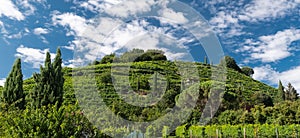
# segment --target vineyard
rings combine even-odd
[[[176,129],[176,136],[181,137],[220,137],[218,138],[225,137],[261,137],[265,138],[284,137],[290,137],[297,138],[299,137],[300,125],[282,125],[284,126],[276,125],[271,125],[267,124],[259,125],[255,125],[249,124],[251,125],[226,125],[198,126],[192,126],[185,130],[185,126],[181,126]]]
[[[121,137],[125,136],[132,137],[227,137],[298,137],[300,117],[299,100],[282,100],[278,94],[278,90],[265,84],[255,80],[250,76],[232,68],[222,69],[220,65],[215,65],[203,63],[176,62],[164,60],[160,61],[143,61],[127,63],[95,63],[79,68],[63,68],[64,79],[63,92],[63,101],[61,107],[50,104],[37,109],[33,108],[30,101],[34,100],[30,96],[37,84],[33,77],[23,81],[26,106],[24,110],[20,110],[6,104],[1,103],[0,121],[2,125],[0,129],[0,137],[86,137]],[[207,111],[216,110],[215,114],[201,118],[207,103],[217,101],[216,99],[209,101],[213,90],[221,90],[224,94],[218,99],[222,101],[218,109],[211,108]],[[178,109],[189,114],[185,116],[181,114],[171,114]],[[151,122],[146,125],[140,124],[132,126],[129,122]],[[206,126],[198,125],[200,119],[208,120]],[[215,74],[224,73],[224,76]]]

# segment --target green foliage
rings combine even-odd
[[[3,91],[3,86],[0,86],[0,95],[2,95]]]
[[[250,137],[262,137],[266,138],[283,137],[295,137],[299,136],[300,125],[283,125],[285,126],[273,125],[266,124],[260,125],[254,124],[251,124],[247,125],[216,125],[200,126],[194,125],[189,127],[189,129],[184,131],[185,130],[181,129],[180,133],[176,133],[176,137],[195,137],[199,138],[216,137],[245,137],[243,136]],[[179,126],[178,128],[183,128],[183,126]],[[187,135],[182,135],[186,133],[190,133]]]
[[[205,135],[205,127],[203,126],[198,126],[192,125],[194,126],[190,126],[189,129],[189,136],[198,137],[204,137]]]
[[[12,70],[8,76],[6,80],[4,88],[2,94],[2,102],[3,102],[9,105],[13,105],[19,108],[20,109],[24,109],[25,105],[25,95],[23,91],[23,76],[21,68],[21,60],[19,59],[17,59],[14,64]]]
[[[167,137],[169,134],[170,128],[168,126],[164,126],[162,132],[162,134],[163,138],[167,138]]]
[[[254,74],[254,70],[252,68],[248,67],[242,67],[241,69],[242,73],[243,73],[248,76],[252,76]]]
[[[47,52],[44,67],[40,67],[40,74],[34,74],[33,76],[35,83],[34,89],[33,90],[30,94],[31,102],[31,106],[35,108],[38,108],[42,106],[48,106],[46,105],[51,104],[53,105],[57,103],[59,107],[62,104],[63,100],[63,89],[64,81],[62,69],[61,65],[62,63],[61,54],[60,49],[58,49],[53,64],[51,62],[50,52]]]
[[[125,52],[124,54],[120,56],[120,58],[116,61],[123,62],[133,62],[150,61],[166,61],[167,59],[167,57],[165,56],[163,51],[159,50],[148,50],[145,52],[144,50],[138,49],[134,49],[131,51]]]
[[[32,109],[28,108],[22,111],[20,110],[11,110],[2,114],[0,120],[2,123],[2,129],[5,131],[1,131],[1,136],[6,137],[86,137],[84,136],[93,137],[100,137],[99,131],[93,126],[91,124],[84,116],[82,111],[78,110],[77,105],[72,105],[60,107],[57,111],[57,105],[51,106],[45,107],[36,109]]]
[[[114,54],[109,54],[111,55],[107,55],[102,58],[100,62],[100,64],[104,64],[113,63],[113,62],[116,57],[116,55]],[[96,63],[95,65],[97,65]]]
[[[103,73],[100,77],[101,82],[107,84],[111,83],[110,84],[113,82],[112,81],[112,77],[110,72],[105,72],[107,73]]]
[[[114,55],[109,55],[102,64],[88,66],[80,69],[78,68],[61,68],[61,55],[59,53],[52,64],[49,52],[47,55],[45,66],[41,68],[40,74],[35,74],[33,78],[28,79],[24,81],[24,92],[32,101],[33,107],[41,107],[39,108],[30,108],[29,106],[23,111],[12,109],[3,103],[1,106],[7,108],[8,112],[0,112],[0,122],[8,122],[0,128],[0,137],[47,137],[51,135],[59,137],[82,137],[86,134],[90,137],[103,136],[88,121],[82,114],[78,106],[73,106],[77,102],[74,91],[80,89],[87,90],[80,93],[86,93],[93,92],[96,88],[106,105],[117,115],[131,121],[152,121],[165,115],[174,108],[192,106],[188,103],[183,105],[182,101],[187,100],[191,101],[196,99],[197,103],[190,117],[186,120],[186,125],[178,127],[174,133],[179,137],[217,137],[241,137],[244,127],[249,137],[261,136],[262,137],[275,136],[271,134],[276,127],[281,134],[294,135],[294,129],[290,128],[288,129],[282,128],[278,125],[292,126],[290,124],[300,124],[300,112],[298,109],[299,102],[294,97],[292,101],[273,100],[277,98],[277,90],[260,82],[254,80],[250,77],[239,72],[238,67],[233,59],[228,59],[227,79],[225,83],[218,81],[218,78],[212,78],[212,73],[221,73],[216,66],[196,63],[198,71],[193,72],[189,72],[191,76],[196,76],[200,78],[200,84],[189,85],[187,81],[181,81],[181,75],[177,66],[174,62],[168,61],[163,57],[163,53],[158,51],[146,51],[136,49],[121,56],[120,60],[129,61],[142,61],[144,62],[122,63],[110,63]],[[222,97],[222,102],[213,120],[209,122],[210,126],[194,126],[198,121],[207,102],[215,102],[215,100],[208,101],[208,98],[215,96],[210,93],[214,90],[223,90],[220,88],[214,87],[216,83],[219,86],[225,86],[224,97]],[[139,96],[143,98],[147,96],[153,98],[149,100],[159,101],[146,108],[128,104],[115,90],[121,90],[122,93],[138,92]],[[166,137],[170,131],[168,127],[164,126],[164,122],[150,126],[144,129],[147,136],[161,136]],[[119,75],[118,79],[122,82],[127,81],[128,77],[122,70],[111,70],[112,66],[130,68],[129,75],[129,82],[131,87],[134,91],[128,90],[128,84],[121,84],[120,88],[113,87],[111,73]],[[119,136],[122,132],[128,134],[133,131],[130,127],[119,126],[103,129],[102,132],[114,133],[114,136]],[[104,126],[111,126],[111,124],[117,124],[119,120],[105,120],[106,118],[98,118],[97,114],[106,115],[106,113],[97,110],[91,114],[85,114],[90,117],[93,116],[102,121]],[[89,78],[84,75],[89,73],[94,73],[97,83],[89,83]],[[176,115],[168,115],[167,117],[172,121],[176,122]],[[76,79],[81,85],[73,85],[72,79]],[[81,97],[91,102],[94,97]],[[287,90],[295,94],[293,87]],[[193,94],[183,94],[191,90]],[[133,101],[141,101],[141,99],[130,99]],[[199,97],[193,96],[194,93],[199,95]],[[153,91],[158,95],[151,95]],[[276,124],[269,126],[263,124]],[[223,124],[222,126],[212,124]],[[260,125],[250,125],[255,123]],[[155,97],[161,94],[161,97]],[[145,99],[145,102],[150,99]]]
[[[255,92],[257,93],[254,93],[252,98],[250,99],[253,99],[253,103],[256,105],[262,104],[266,106],[266,107],[271,106],[273,106],[273,99],[268,95],[264,93],[259,92]]]
[[[184,125],[182,126],[178,126],[176,129],[176,133],[175,131],[176,136],[181,137],[181,138],[185,137],[186,133],[187,134],[186,130],[186,126]]]
[[[229,56],[225,56],[223,60],[222,59],[220,64],[223,65],[224,65],[228,68],[230,68],[239,72],[242,73],[242,71],[239,66],[238,66],[236,62],[233,58]]]
[[[299,95],[296,90],[291,84],[292,83],[288,83],[288,85],[285,91],[285,99],[287,100],[296,101],[299,97],[298,98]]]
[[[52,67],[53,65],[53,73],[54,71],[53,77],[52,84],[54,95],[53,93],[54,99],[54,101],[57,102],[59,108],[62,104],[63,102],[63,98],[64,90],[63,92],[64,82],[64,75],[62,69],[62,63],[61,52],[59,48],[58,48],[56,53],[56,57],[55,58]]]
[[[285,96],[284,86],[283,86],[281,81],[279,79],[278,90],[276,97],[277,102],[278,101],[282,101],[286,99]]]

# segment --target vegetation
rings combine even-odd
[[[238,66],[236,62],[233,58],[229,56],[225,56],[223,60],[221,60],[221,65],[223,65],[223,64],[228,68],[230,68],[241,73],[242,73],[242,71],[239,66]]]
[[[25,105],[25,96],[23,92],[23,76],[21,68],[21,60],[19,59],[17,59],[14,64],[12,70],[8,76],[6,80],[4,88],[2,94],[2,102],[8,105],[12,105],[19,108],[20,109],[24,109]]]
[[[254,70],[252,68],[248,67],[242,67],[241,69],[242,73],[243,73],[248,76],[252,76],[254,74]]]
[[[61,54],[60,49],[58,49],[56,55],[55,59],[53,63],[51,63],[51,59],[50,54],[51,53],[47,52],[45,62],[45,67],[40,67],[40,74],[34,74],[33,76],[35,83],[33,90],[30,94],[31,104],[32,107],[37,108],[51,104],[51,105],[58,104],[59,108],[63,101],[63,89],[64,81],[61,64],[62,64]]]
[[[0,87],[0,92],[2,93],[0,111],[0,137],[109,137],[104,134],[110,134],[115,137],[120,137],[122,133],[129,135],[134,131],[138,136],[140,132],[147,136],[203,137],[241,137],[245,135],[249,137],[261,137],[290,136],[295,137],[300,129],[300,115],[298,95],[294,87],[289,83],[285,89],[280,80],[278,90],[251,78],[254,70],[249,67],[240,68],[233,58],[227,56],[220,64],[226,65],[227,69],[225,82],[220,81],[216,76],[211,76],[215,72],[220,73],[220,66],[209,64],[207,58],[204,63],[196,63],[195,67],[196,71],[181,72],[179,65],[185,66],[190,63],[168,61],[161,51],[153,50],[145,51],[137,49],[125,53],[119,57],[112,53],[96,63],[83,68],[62,68],[61,52],[58,48],[56,56],[52,63],[49,52],[47,54],[44,66],[40,68],[40,73],[35,73],[32,78],[22,81],[21,62],[18,58],[12,70],[7,79],[4,88]],[[115,115],[131,121],[148,122],[165,116],[171,120],[150,125],[140,130],[136,130],[134,126],[116,126],[120,120],[116,119],[108,120],[109,116],[108,112],[102,112],[96,110],[92,113],[84,112],[76,96],[86,100],[91,109],[99,109],[95,96],[100,96],[105,104]],[[222,102],[215,115],[205,119],[211,119],[206,126],[199,125],[199,121],[207,102],[216,102],[208,99],[213,96],[211,91],[222,90],[214,87],[216,83],[225,87],[221,98]],[[187,109],[192,106],[191,115],[184,121],[178,122],[176,114],[171,115],[167,113],[177,108]],[[90,123],[94,120],[101,120],[101,126],[115,126],[110,128],[96,129],[100,126]],[[166,124],[178,123],[182,124],[175,131]],[[133,101],[133,104],[147,103],[151,106],[136,106],[129,104],[125,100]],[[123,98],[121,94],[130,94],[135,93],[140,98],[130,97]],[[186,100],[195,101],[195,105],[188,103],[182,103]],[[20,105],[15,103],[20,103],[19,101],[25,102]],[[92,77],[85,75],[93,73]],[[187,80],[184,75],[190,75]],[[128,68],[129,74],[125,74]],[[117,83],[127,81],[129,83]],[[97,90],[96,95],[92,95]],[[95,79],[96,83],[91,80]]]

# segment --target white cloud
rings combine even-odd
[[[25,18],[25,17],[19,10],[14,3],[10,0],[1,0],[0,3],[0,16],[6,16],[12,19],[20,20],[24,20]]]
[[[213,5],[221,3],[227,6],[223,7],[217,7],[219,8],[212,11],[218,11],[214,17],[209,21],[215,28],[218,33],[224,37],[228,37],[239,36],[248,32],[243,32],[244,25],[242,26],[241,22],[245,22],[256,23],[260,21],[262,22],[269,21],[273,19],[281,18],[291,13],[296,12],[297,7],[299,7],[300,1],[298,0],[254,0],[249,3],[244,5],[244,1],[240,1],[239,3],[234,3],[234,5],[225,0],[214,0],[214,2],[208,2],[209,4]]]
[[[168,19],[172,21],[173,22],[180,24],[184,24],[184,23],[188,22],[188,19],[186,19],[182,12],[175,12],[174,10],[167,8],[165,8],[161,10],[160,13],[162,16],[163,17]]]
[[[232,16],[235,14],[229,14],[224,11],[221,11],[217,13],[217,15],[210,20],[210,23],[214,24],[218,26],[218,28],[223,29],[229,27],[230,25],[234,25],[238,23],[238,19],[235,17]]]
[[[30,32],[28,28],[26,28],[24,29],[25,33],[29,33]]]
[[[109,45],[103,46],[103,42],[106,36],[108,36],[111,31],[112,30],[119,25],[118,20],[113,19],[109,18],[91,19],[90,20],[86,19],[83,17],[76,15],[72,13],[64,13],[62,14],[57,12],[52,15],[52,20],[54,25],[60,25],[65,27],[69,29],[67,35],[71,35],[75,36],[75,41],[74,39],[71,43],[70,41],[70,46],[64,47],[73,50],[71,49],[76,49],[77,52],[84,51],[86,51],[85,55],[84,55],[86,59],[94,61],[97,58],[104,56],[104,53],[109,54],[113,52],[115,50]],[[78,60],[73,60],[76,61]]]
[[[0,81],[0,86],[4,86],[6,79],[7,78],[1,78]]]
[[[9,35],[5,34],[4,37],[11,39],[19,39],[23,37],[21,36],[23,36],[21,32],[20,32],[16,34],[13,34]]]
[[[49,32],[49,30],[48,29],[39,27],[40,28],[35,28],[33,31],[34,34],[39,36],[43,43],[48,44],[49,44],[49,43],[45,37],[41,35],[48,34]],[[26,31],[25,29],[25,32],[30,31],[28,30]]]
[[[18,5],[27,10],[24,12],[24,15],[32,15],[36,10],[36,8],[31,4],[30,4],[29,0],[17,0]]]
[[[113,16],[118,17],[124,17],[133,16],[139,13],[149,11],[151,10],[151,6],[156,3],[155,2],[154,0],[128,0],[128,1],[117,4],[109,8],[103,10],[107,13]]]
[[[60,25],[65,27],[69,30],[67,34],[75,36],[74,40],[70,42],[69,46],[64,46],[64,48],[71,50],[75,50],[75,55],[84,52],[84,54],[80,55],[80,60],[74,59],[72,62],[87,60],[92,61],[98,58],[102,58],[104,55],[112,53],[122,49],[129,50],[133,48],[138,48],[146,50],[149,49],[159,49],[163,50],[172,58],[178,58],[185,54],[175,54],[178,52],[169,51],[165,48],[160,48],[161,38],[156,34],[162,35],[164,34],[171,38],[173,37],[170,28],[158,27],[151,25],[145,20],[142,19],[138,20],[133,20],[130,22],[123,22],[121,18],[129,17],[133,17],[141,13],[150,11],[153,5],[162,7],[155,12],[162,15],[163,19],[168,19],[176,23],[185,23],[189,21],[185,17],[184,13],[177,12],[167,7],[168,1],[156,2],[153,0],[132,0],[128,1],[120,0],[89,0],[84,2],[75,1],[78,5],[94,12],[100,12],[101,15],[109,15],[105,17],[89,19],[70,13],[65,13],[53,12],[52,17],[53,25]],[[176,38],[171,41],[180,41],[184,40],[191,41],[189,36],[185,38]],[[163,22],[161,17],[162,25],[171,26],[167,22]],[[180,45],[182,49],[186,48]]]
[[[285,71],[281,72],[275,71],[277,70],[273,68],[269,65],[265,65],[267,66],[258,67],[254,68],[255,75],[254,73],[253,78],[262,81],[266,81],[271,84],[274,85],[278,84],[279,79],[280,80],[286,85],[290,82],[297,90],[299,93],[300,91],[300,79],[298,75],[299,73],[300,75],[300,66],[295,67]]]
[[[72,33],[76,33],[73,35],[78,35],[82,36],[84,33],[88,25],[86,24],[87,20],[84,18],[79,16],[72,13],[66,13],[62,14],[55,12],[52,16],[52,21],[54,25],[61,25],[66,27],[70,27],[72,31],[75,31]]]
[[[279,75],[280,73],[275,71],[275,69],[274,69],[269,65],[264,65],[266,66],[258,67],[253,68],[255,73],[254,72],[253,78],[257,80],[266,80],[270,82],[272,83],[270,84],[275,84],[277,83],[279,79]]]
[[[11,19],[15,19],[19,21],[26,19],[25,18],[25,16],[32,15],[33,15],[36,10],[36,7],[31,4],[34,3],[38,3],[42,4],[46,2],[46,0],[14,0],[16,1],[8,0],[1,0],[0,3],[0,17],[2,16],[6,16],[10,18]]]
[[[44,8],[46,7],[45,2],[46,4],[46,0],[16,0],[16,3],[20,9],[24,10],[23,11],[22,13],[26,16],[32,15],[36,12],[37,8],[32,4],[41,4],[45,7]]]
[[[237,16],[237,12],[235,11],[227,12],[229,11],[221,11],[217,13],[215,17],[214,17],[209,21],[212,26],[213,26],[215,31],[224,37],[229,37],[238,36],[244,34],[244,32],[242,32],[242,28],[243,28],[239,23],[239,19],[235,16]]]
[[[242,20],[253,22],[260,21],[264,21],[276,18],[283,17],[297,7],[299,3],[299,1],[291,0],[254,0],[249,4],[245,6],[245,10],[239,15],[239,19]]]
[[[23,62],[28,63],[33,65],[33,68],[39,68],[41,64],[42,65],[43,65],[46,55],[46,53],[50,50],[48,49],[43,49],[45,50],[39,49],[37,49],[26,47],[22,45],[16,49],[17,53],[18,54],[15,54],[16,57],[20,57],[21,58]],[[52,59],[54,59],[55,55],[54,53],[50,53]]]
[[[251,59],[257,60],[261,60],[263,62],[274,62],[285,58],[292,55],[292,49],[290,46],[292,42],[300,40],[300,30],[292,28],[293,29],[288,29],[281,31],[280,31],[273,35],[264,36],[258,37],[259,41],[247,40],[245,46],[240,50],[243,52],[248,52],[249,55],[250,53]]]
[[[36,36],[37,35],[48,34],[49,32],[49,30],[44,28],[42,28],[38,27],[40,28],[35,28],[33,32]]]

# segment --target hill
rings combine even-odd
[[[64,85],[64,100],[61,113],[67,115],[76,113],[72,120],[76,121],[84,121],[83,125],[74,125],[83,129],[79,131],[92,131],[90,135],[99,134],[102,136],[103,132],[112,136],[119,136],[119,132],[128,134],[137,128],[141,128],[143,132],[152,133],[157,132],[156,135],[160,137],[165,128],[173,130],[181,129],[183,127],[171,128],[182,124],[187,131],[191,126],[199,125],[203,121],[210,125],[217,124],[231,125],[250,124],[263,124],[267,123],[283,125],[297,123],[297,117],[300,113],[297,107],[298,101],[288,101],[278,98],[278,90],[254,79],[237,66],[235,62],[226,63],[226,69],[222,64],[216,65],[212,65],[205,63],[196,63],[172,61],[168,61],[163,58],[160,60],[152,60],[151,56],[143,58],[138,61],[123,63],[120,62],[112,63],[113,55],[109,55],[104,62],[95,62],[87,66],[78,68],[63,68],[64,76],[65,80]],[[56,123],[55,118],[62,117],[60,114],[49,114],[46,108],[34,110],[30,108],[30,99],[29,95],[34,87],[35,83],[33,78],[25,79],[23,85],[29,110],[8,112],[1,118],[4,122],[12,118],[20,118],[18,123],[33,122],[47,123],[43,121],[45,120]],[[154,121],[154,123],[145,127],[129,125],[131,124],[123,120],[138,122],[149,122]],[[16,131],[19,126],[11,127],[13,124],[6,124],[4,128],[10,128],[18,134],[30,129]],[[65,130],[67,136],[69,131],[78,131],[72,127]],[[52,131],[51,127],[45,124],[44,128],[48,131]],[[49,115],[45,118],[36,118],[42,114]],[[173,114],[180,109],[182,109],[182,114]],[[100,127],[102,132],[98,132],[94,127]],[[62,129],[59,122],[57,127]],[[66,118],[65,122],[72,121]],[[51,110],[56,108],[51,106]],[[174,131],[170,135],[175,135]],[[125,58],[131,58],[130,55]],[[139,61],[146,59],[146,61]]]
[[[97,109],[102,110],[97,105],[95,98],[95,90],[99,94],[105,103],[114,113],[119,115],[123,118],[134,121],[149,121],[154,120],[167,114],[178,102],[178,97],[182,92],[183,87],[189,88],[188,81],[199,80],[198,86],[196,91],[199,95],[196,105],[193,109],[192,114],[184,123],[193,124],[193,120],[199,120],[203,110],[209,98],[209,93],[213,83],[218,82],[218,80],[212,77],[212,70],[218,68],[218,66],[200,63],[181,63],[184,64],[193,64],[197,71],[193,72],[189,72],[190,80],[181,81],[182,77],[176,62],[166,61],[142,61],[144,62],[122,63],[111,63],[92,65],[80,68],[64,68],[65,80],[64,89],[65,93],[64,98],[64,104],[75,104],[79,96],[79,103],[88,101],[89,105],[81,105],[82,108]],[[215,115],[215,119],[209,123],[218,123],[218,116],[225,111],[232,110],[246,110],[250,111],[255,105],[274,106],[277,89],[255,80],[251,77],[227,67],[225,82],[220,82],[225,91],[219,108]],[[32,79],[24,80],[24,89],[26,93],[29,93],[35,83]],[[136,97],[132,96],[126,97],[121,97],[120,94],[123,96],[130,95],[131,92],[141,96]],[[110,124],[101,124],[108,126]],[[125,80],[129,80],[127,84]],[[131,86],[131,90],[128,86]]]

